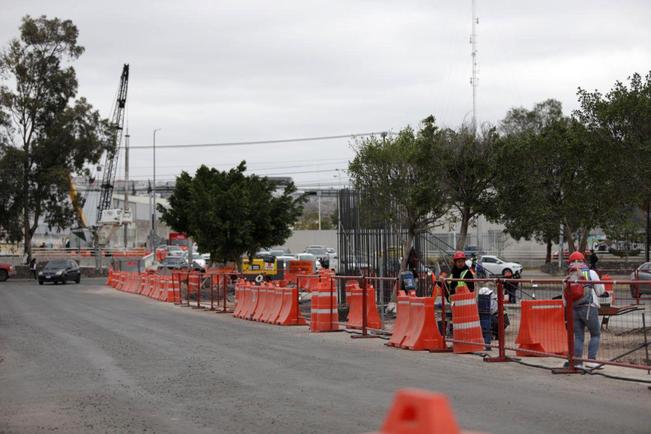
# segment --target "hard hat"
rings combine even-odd
[[[453,260],[463,259],[465,260],[466,258],[465,253],[462,251],[456,251],[453,256]]]
[[[574,251],[569,255],[568,262],[570,263],[578,261],[582,261],[581,262],[585,261],[585,259],[584,254],[579,251]]]

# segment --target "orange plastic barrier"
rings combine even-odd
[[[149,297],[158,290],[158,275],[156,274],[152,274],[148,276],[149,280],[149,284],[146,291],[143,295]]]
[[[272,285],[270,291],[270,298],[267,315],[264,316],[263,321],[269,323],[273,324],[277,319],[279,315],[282,308],[282,292],[281,288],[276,285]]]
[[[199,296],[201,282],[201,278],[199,274],[197,273],[191,272],[193,273],[189,273],[188,282],[188,299],[191,294],[195,294],[198,298]]]
[[[337,302],[337,298],[333,280],[328,272],[319,278],[311,294],[311,311],[310,332],[327,332],[339,330]]]
[[[445,395],[417,389],[401,389],[396,394],[390,409],[379,432],[374,434],[472,434],[467,431],[461,431],[455,418],[449,402]]]
[[[346,328],[358,329],[362,329],[363,313],[363,293],[357,281],[353,280],[346,283],[346,294],[349,305],[349,310],[348,319],[346,323]],[[367,298],[366,302],[367,312],[367,327],[378,329],[382,327],[375,300],[375,290],[371,284],[366,290]]]
[[[519,349],[536,351],[553,354],[566,355],[568,351],[568,342],[564,311],[563,300],[523,300],[521,304],[521,315],[520,326],[516,340]],[[516,351],[517,356],[533,356],[525,352]]]
[[[250,288],[250,294],[247,311],[245,312],[244,319],[248,319],[251,320],[255,314],[258,308],[258,305],[261,305],[260,300],[260,287],[255,285],[251,284]]]
[[[257,297],[258,299],[253,313],[251,319],[255,321],[260,321],[266,310],[268,302],[268,296],[267,298],[268,290],[267,291],[268,286],[266,282],[257,288]]]
[[[409,296],[404,293],[404,291],[399,291],[402,293],[397,297],[396,312],[396,318],[392,335],[387,344],[389,346],[400,347],[402,343],[406,338],[409,325],[410,316],[409,301]]]
[[[265,322],[269,322],[269,318],[271,314],[275,300],[274,295],[275,297],[275,289],[273,285],[269,284],[265,284],[266,289],[265,296],[265,300],[262,313],[258,321]]]
[[[254,286],[254,285],[247,281],[244,287],[245,292],[244,294],[245,296],[243,309],[241,318],[250,319],[251,315],[255,309],[255,305],[257,302],[257,294],[258,288]]]
[[[603,274],[600,279],[602,280],[600,281],[606,281],[610,283],[604,283],[604,287],[606,292],[610,295],[610,304],[615,306],[616,302],[614,287],[611,276],[607,274]]]
[[[283,325],[305,325],[306,323],[300,314],[298,303],[298,288],[279,287],[268,283],[263,283],[260,287],[249,282],[240,279],[235,288],[236,306],[232,316],[244,319]]]
[[[314,265],[312,261],[304,260],[294,260],[287,263],[287,267],[284,271],[283,276],[285,281],[295,282],[298,275],[308,275],[312,273]]]
[[[248,288],[246,287],[243,279],[240,279],[235,286],[235,295],[236,305],[232,316],[236,317],[241,318],[245,307],[246,299],[246,293],[248,292]]]
[[[453,351],[456,353],[468,353],[484,350],[485,346],[484,340],[479,319],[478,309],[474,293],[462,290],[451,296],[452,308],[453,332]]]
[[[117,272],[116,275],[116,279],[114,288],[118,290],[121,290],[124,281],[123,272]]]
[[[422,350],[439,351],[448,349],[445,342],[439,331],[438,327],[435,320],[434,307],[434,298],[430,297],[409,297],[409,321],[405,338],[401,343],[400,347],[412,350]]]
[[[243,279],[240,279],[240,288],[241,296],[240,294],[241,302],[241,307],[237,316],[237,317],[241,318],[245,318],[252,300],[252,290],[251,286],[248,281],[243,281]]]
[[[306,325],[306,323],[299,311],[298,300],[298,288],[283,288],[282,303],[282,308],[277,319],[276,324],[283,325]]]
[[[172,275],[171,275],[167,277],[167,300],[165,301],[172,303],[180,303],[181,301],[180,297],[180,293],[176,291],[174,286],[173,277]]]

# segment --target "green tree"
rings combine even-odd
[[[202,165],[196,172],[194,178],[184,171],[177,178],[174,190],[169,200],[169,208],[158,206],[162,220],[175,230],[187,233],[196,241],[199,249],[210,253],[212,262],[239,261],[242,254],[247,253],[251,256],[260,249],[282,244],[291,234],[291,227],[301,214],[304,196],[296,196],[296,187],[292,184],[287,185],[281,193],[277,193],[278,185],[265,177],[245,175],[246,165],[244,161],[230,171],[220,171]]]
[[[508,232],[515,237],[535,238],[547,244],[547,262],[551,261],[551,245],[557,240],[561,223],[570,250],[585,250],[590,229],[612,223],[617,218],[622,206],[620,193],[622,186],[609,168],[607,147],[579,119],[563,116],[561,104],[554,100],[548,100],[534,106],[533,110],[518,108],[510,111],[502,123],[502,137],[496,154],[499,160],[509,162],[499,167],[495,177],[496,202],[498,210],[498,220],[504,223]]]
[[[416,134],[410,126],[405,128],[394,137],[371,137],[358,142],[355,147],[356,155],[348,168],[354,187],[362,193],[362,198],[372,208],[376,218],[407,229],[407,238],[403,241],[401,271],[406,270],[409,254],[416,234],[427,230],[436,224],[449,209],[448,200],[444,190],[443,175],[439,159],[443,156],[442,131],[436,126],[434,118],[430,116],[423,121],[420,130]]]
[[[493,159],[498,137],[496,130],[492,128],[482,131],[477,138],[472,129],[462,126],[458,131],[447,129],[443,131],[444,155],[441,161],[445,175],[445,188],[454,212],[450,216],[451,221],[460,221],[461,225],[456,247],[459,251],[465,247],[469,227],[474,219],[481,214],[489,216],[494,214],[494,191],[492,184],[495,173]]]
[[[647,214],[647,259],[649,255],[649,225],[648,214],[651,207],[651,71],[644,77],[636,73],[628,78],[628,85],[617,81],[612,89],[605,95],[598,91],[589,92],[581,88],[578,93],[581,108],[574,113],[586,126],[594,138],[603,144],[603,157],[608,163],[610,173],[622,187],[618,193],[620,198],[625,202],[636,205],[646,210]],[[624,218],[620,218],[620,223],[630,230],[630,226]],[[623,217],[627,213],[619,213],[617,217]]]
[[[22,21],[19,38],[13,39],[0,55],[0,77],[2,81],[0,88],[0,164],[12,169],[0,171],[0,200],[9,206],[10,220],[0,218],[1,234],[15,242],[22,238],[26,255],[31,258],[31,240],[40,222],[44,221],[51,228],[68,228],[75,219],[69,195],[69,180],[72,173],[81,173],[87,163],[96,163],[112,142],[109,126],[84,98],[74,99],[77,95],[77,81],[74,68],[67,63],[77,59],[85,49],[77,44],[78,30],[70,20],[48,19],[44,16],[35,19],[27,16]],[[13,194],[7,191],[7,185],[17,187]]]

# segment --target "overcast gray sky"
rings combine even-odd
[[[128,121],[132,145],[151,145],[153,128],[161,128],[156,144],[167,145],[308,137],[399,129],[432,113],[442,125],[455,127],[470,119],[472,103],[470,78],[471,1],[367,0],[254,0],[184,1],[4,0],[0,16],[0,43],[5,47],[9,39],[17,36],[21,17],[27,14],[70,19],[80,28],[80,42],[87,50],[75,65],[80,86],[78,91],[105,115],[109,117],[123,63],[130,63]],[[539,1],[477,0],[479,65],[478,121],[497,123],[511,106],[528,106],[552,96],[562,101],[567,113],[576,107],[576,87],[606,91],[634,72],[647,73],[651,68],[651,2],[647,0]],[[182,150],[160,150],[157,154],[157,178],[170,179],[182,169],[193,171],[201,163],[224,169],[245,158],[257,173],[293,176],[299,185],[336,185],[338,172],[354,154],[347,139],[320,142]],[[151,177],[151,150],[132,150],[132,173],[137,180]]]

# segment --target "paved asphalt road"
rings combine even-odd
[[[0,432],[181,432],[358,433],[378,429],[395,390],[404,387],[419,387],[448,394],[463,428],[496,433],[648,433],[651,425],[651,393],[646,386],[591,376],[554,376],[547,371],[514,364],[485,364],[477,357],[410,352],[388,348],[379,339],[351,340],[347,333],[309,334],[305,327],[271,326],[165,304],[103,287],[100,281],[85,281],[80,285],[38,286],[32,282],[12,280],[0,284]]]

